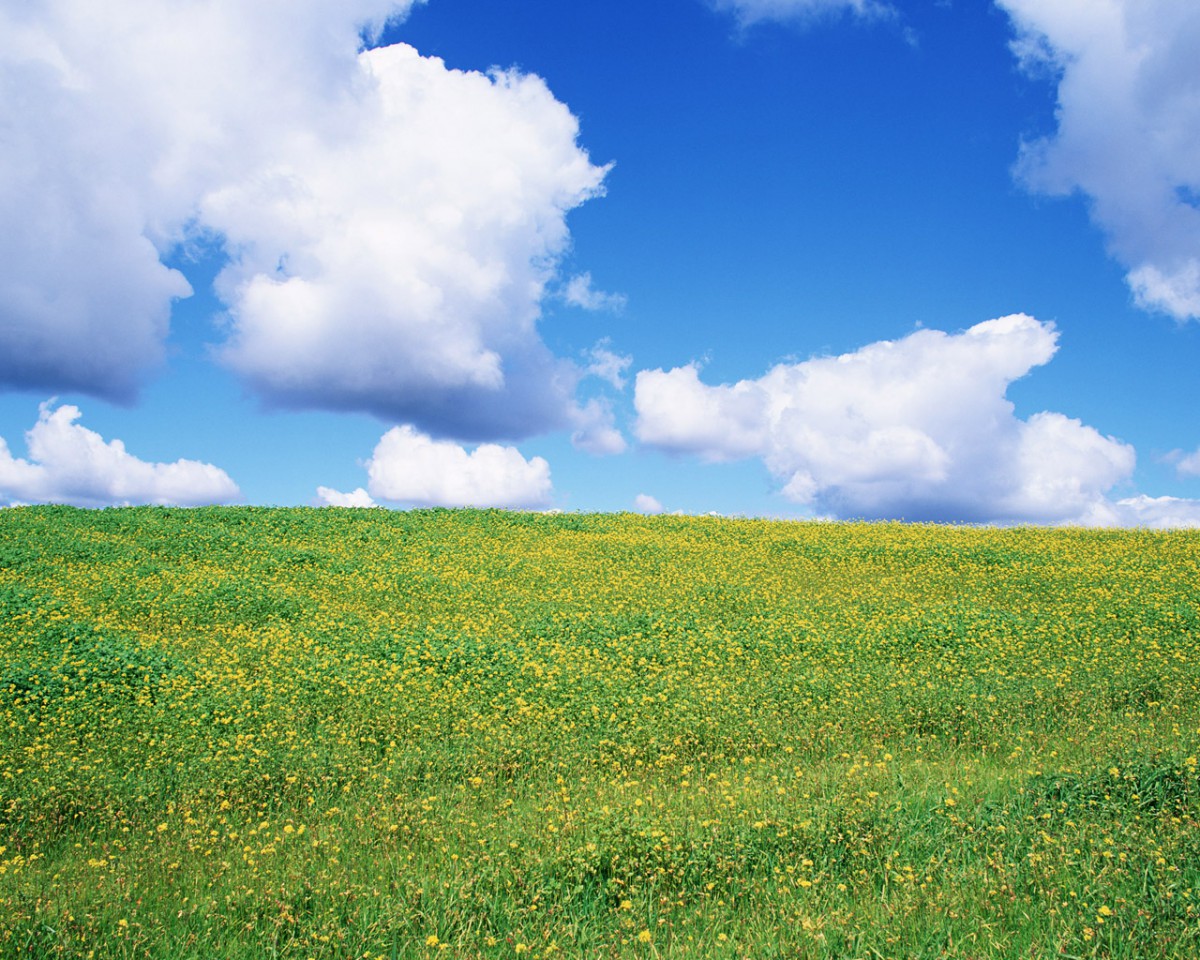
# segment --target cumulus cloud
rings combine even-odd
[[[639,372],[635,381],[636,435],[645,444],[714,461],[760,457],[781,484],[783,495],[820,513],[834,516],[978,522],[1084,522],[1110,504],[1106,492],[1131,476],[1136,461],[1133,448],[1059,413],[1045,412],[1021,421],[1004,395],[1010,383],[1050,360],[1058,346],[1053,325],[1019,314],[980,323],[956,335],[922,329],[900,340],[873,343],[851,354],[777,365],[760,379],[713,386],[701,382],[696,366]]]
[[[277,405],[363,410],[462,438],[513,436],[567,424],[578,369],[548,352],[536,330],[540,302],[568,242],[567,211],[600,192],[606,168],[594,165],[577,143],[578,122],[537,77],[510,70],[485,74],[452,70],[404,45],[361,51],[361,35],[408,11],[407,0],[274,0],[253,4],[224,0],[182,5],[141,2],[102,9],[81,0],[8,6],[0,13],[0,126],[7,130],[0,162],[0,210],[10,228],[0,240],[0,385],[69,387],[127,400],[161,355],[171,303],[191,290],[162,260],[183,241],[222,245],[230,260],[216,286],[227,308],[227,338],[220,355],[264,400]]]
[[[149,463],[129,454],[120,440],[105,441],[100,435],[75,422],[82,416],[78,407],[64,404],[55,408],[52,402],[40,405],[38,422],[25,434],[29,460],[14,457],[4,439],[0,437],[0,498],[10,503],[63,503],[89,507],[140,504],[187,506],[228,502],[240,497],[239,489],[224,471],[210,464],[181,459],[173,463]]]
[[[660,501],[650,495],[644,493],[640,493],[635,497],[634,504],[634,508],[636,512],[652,515],[662,513],[664,509]]]
[[[872,0],[710,0],[716,10],[733,12],[744,26],[767,20],[786,21],[803,21],[847,12],[860,17],[892,16],[893,10],[890,5]]]
[[[234,329],[223,358],[265,397],[280,404],[364,410],[461,439],[518,436],[566,424],[575,380],[574,367],[551,356],[536,332],[540,300],[567,243],[566,212],[599,192],[605,169],[592,164],[577,144],[578,122],[537,77],[500,71],[487,75],[452,70],[402,44],[366,52],[359,57],[361,91],[337,138],[291,147],[255,175],[207,195],[201,207],[203,221],[221,233],[236,256],[217,283],[230,308]]]
[[[318,488],[318,496],[327,504],[343,506],[368,506],[379,500],[416,506],[542,508],[549,504],[552,488],[549,464],[541,457],[526,458],[514,447],[485,443],[470,451],[453,442],[436,440],[408,425],[393,427],[383,435],[366,465],[368,473],[367,489],[346,494],[324,487]]]
[[[1063,196],[1079,190],[1089,198],[1091,216],[1107,235],[1112,254],[1128,269],[1127,280],[1140,307],[1162,311],[1181,320],[1200,317],[1200,73],[1195,68],[1196,49],[1200,49],[1200,6],[1178,0],[1111,0],[1087,5],[1069,0],[996,0],[1009,13],[1018,34],[1012,47],[1022,64],[1037,70],[1052,69],[1058,80],[1057,128],[1052,135],[1023,145],[1018,175],[1031,190]]]
[[[731,385],[708,386],[699,380],[699,367],[693,364],[669,370],[640,370],[635,381],[635,406],[638,416],[635,432],[643,443],[676,453],[693,453],[709,461],[722,462],[751,456],[763,450],[766,444],[766,418],[765,395],[758,381],[744,381]]]
[[[0,7],[0,127],[5,131],[0,160],[0,216],[8,227],[0,236],[0,385],[79,389],[121,400],[130,400],[145,372],[159,363],[172,300],[190,294],[188,282],[160,259],[180,239],[200,197],[226,176],[242,176],[262,165],[279,143],[296,140],[306,114],[329,115],[355,82],[361,23],[375,28],[410,5],[389,0],[239,2],[228,0],[186,5],[145,2],[99,6],[82,0],[36,1]]]

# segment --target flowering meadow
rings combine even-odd
[[[164,958],[707,957],[798,958],[1197,957],[1200,944],[1200,534],[1181,532],[1002,529],[503,512],[229,508],[81,510],[41,507],[0,510],[0,957]]]

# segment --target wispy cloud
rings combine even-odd
[[[622,294],[608,293],[595,288],[590,273],[585,273],[571,277],[562,289],[561,297],[567,304],[591,311],[600,311],[619,312],[624,309],[628,299]]]
[[[627,448],[627,443],[621,432],[617,429],[611,403],[606,398],[593,398],[577,408],[572,415],[575,428],[572,434],[572,444],[578,449],[596,456],[605,456],[623,453]]]
[[[715,9],[734,13],[743,26],[766,20],[801,22],[843,14],[849,14],[866,19],[895,16],[895,10],[890,4],[873,0],[709,0]]]
[[[587,353],[588,365],[585,372],[608,382],[617,390],[623,390],[626,384],[626,374],[632,363],[632,356],[619,354],[610,349],[611,342],[607,337],[596,343]]]

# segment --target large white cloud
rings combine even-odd
[[[190,293],[186,280],[161,262],[181,242],[222,243],[231,260],[217,284],[229,314],[224,360],[270,403],[368,411],[462,437],[517,435],[568,422],[578,368],[551,356],[536,331],[540,299],[568,242],[565,214],[600,191],[604,173],[577,144],[578,122],[538,78],[507,70],[484,74],[452,70],[404,45],[361,51],[361,29],[406,13],[411,0],[272,0],[251,4],[228,0],[176,5],[154,0],[99,6],[80,0],[38,1],[0,9],[0,124],[6,144],[0,159],[0,209],[9,228],[0,239],[0,384],[75,388],[126,400],[160,359],[172,299]]]
[[[1106,493],[1131,476],[1135,463],[1134,449],[1062,414],[1045,412],[1021,421],[1004,395],[1009,384],[1054,356],[1057,338],[1053,325],[1019,314],[980,323],[957,335],[923,329],[899,340],[873,343],[851,354],[778,365],[761,378],[713,387],[702,382],[696,366],[638,372],[635,388],[636,432],[643,444],[717,461],[759,456],[789,496],[823,514],[980,522],[1093,522],[1111,506]]]
[[[1195,65],[1200,43],[1200,6],[1190,0],[1100,0],[1091,4],[1068,0],[996,0],[1010,15],[1019,34],[1013,48],[1023,63],[1041,70],[1048,66],[1058,75],[1057,129],[1053,135],[1024,145],[1018,171],[1030,188],[1052,194],[1085,193],[1094,221],[1106,232],[1113,255],[1130,271],[1126,277],[1140,306],[1161,310],[1179,319],[1200,318],[1200,74]]]
[[[393,427],[383,435],[367,463],[368,485],[366,491],[360,488],[348,494],[326,487],[317,488],[321,502],[336,506],[372,506],[376,499],[415,506],[541,508],[549,504],[552,488],[549,464],[541,457],[525,458],[516,448],[489,443],[480,445],[471,452],[453,442],[435,440],[408,425]]]
[[[552,358],[535,331],[541,297],[568,239],[564,214],[599,190],[604,174],[576,144],[577,121],[538,78],[508,71],[486,75],[454,71],[402,44],[361,54],[361,93],[339,137],[282,150],[276,162],[204,199],[202,220],[226,237],[236,257],[217,284],[231,309],[235,329],[224,358],[265,396],[287,404],[361,409],[461,438],[517,436],[566,423],[576,375],[572,366]]]
[[[97,5],[83,0],[33,0],[0,5],[0,216],[7,227],[0,235],[0,385],[77,389],[128,400],[147,371],[160,361],[172,299],[190,294],[189,284],[160,259],[181,237],[202,195],[225,177],[246,175],[309,126],[316,138],[332,134],[337,102],[346,100],[358,78],[359,23],[377,26],[411,4],[392,0],[268,0],[250,5],[231,0],[176,5],[152,0]]]
[[[0,437],[0,500],[9,503],[63,503],[89,507],[138,504],[177,505],[187,506],[229,502],[241,496],[238,488],[224,471],[210,464],[185,459],[166,464],[145,462],[128,453],[120,440],[105,441],[99,434],[76,423],[82,414],[76,406],[45,403],[40,406],[38,422],[26,433],[29,460],[14,457],[4,439]]]

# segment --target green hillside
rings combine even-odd
[[[0,957],[799,957],[804,958],[1195,957],[1200,948],[1200,534],[776,522],[683,517],[263,508],[77,510],[53,507],[0,510]]]

